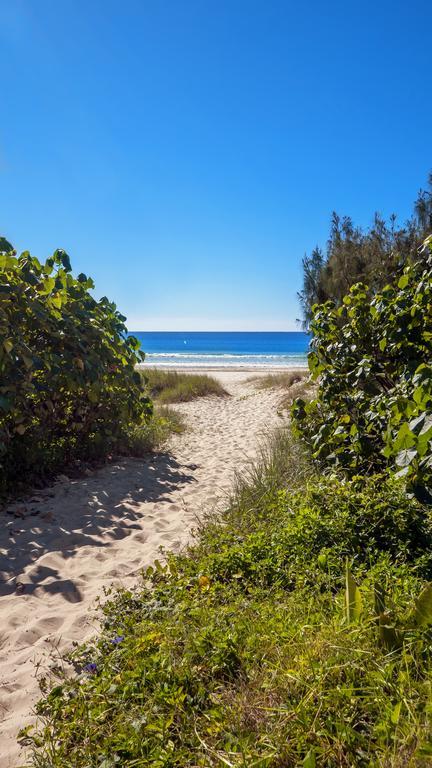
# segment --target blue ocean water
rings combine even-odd
[[[140,340],[142,348],[146,354],[146,365],[164,367],[275,367],[301,367],[307,365],[307,353],[310,336],[303,332],[135,332],[131,332]]]

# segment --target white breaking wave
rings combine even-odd
[[[255,354],[239,353],[235,354],[225,353],[183,353],[146,353],[146,365],[157,365],[161,367],[173,367],[177,366],[188,367],[249,367],[257,368],[286,367],[307,367],[307,357],[303,354]]]

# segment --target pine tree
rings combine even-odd
[[[332,215],[330,232],[325,255],[318,245],[309,256],[305,255],[302,261],[303,271],[303,288],[298,295],[303,315],[303,327],[307,328],[311,320],[313,304],[331,300],[338,306],[353,284],[361,282],[367,285],[372,295],[386,285],[395,281],[406,263],[419,259],[418,251],[426,236],[432,232],[432,171],[428,179],[428,189],[419,191],[414,207],[414,213],[404,226],[397,226],[394,213],[388,223],[376,212],[371,227],[365,231],[354,225],[352,219],[347,216],[341,217],[334,211]]]

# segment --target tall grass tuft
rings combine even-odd
[[[290,429],[285,426],[270,433],[262,439],[256,460],[252,462],[240,473],[236,473],[229,505],[224,515],[230,517],[234,524],[238,525],[240,520],[250,520],[255,521],[260,514],[266,515],[268,501],[274,494],[283,489],[293,491],[305,485],[307,479],[313,476],[314,471],[307,456],[306,452],[300,442],[293,439]]]
[[[288,389],[294,384],[301,382],[309,377],[309,373],[307,369],[297,369],[295,370],[290,370],[285,372],[271,373],[261,376],[256,376],[250,377],[249,381],[253,382],[258,389],[279,388]]]
[[[142,370],[140,372],[146,383],[147,390],[151,396],[161,404],[187,402],[200,397],[210,396],[225,397],[229,395],[218,380],[212,377],[202,374],[191,374],[174,371],[167,371],[155,368]]]
[[[314,384],[310,380],[309,371],[304,369],[299,369],[290,371],[251,377],[249,381],[253,383],[257,389],[275,389],[281,391],[282,396],[278,403],[278,410],[288,410],[296,398],[300,397],[306,400],[310,399],[313,395],[314,389]]]
[[[158,450],[164,446],[171,434],[181,434],[186,428],[184,418],[179,412],[166,406],[157,406],[154,411],[152,416],[148,422],[143,425],[136,426],[129,429],[125,435],[124,441],[120,448],[120,452],[126,455],[138,458],[144,456],[150,452]]]

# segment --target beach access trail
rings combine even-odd
[[[18,730],[32,722],[32,708],[39,697],[36,664],[43,671],[75,642],[81,642],[93,634],[97,627],[96,602],[112,584],[130,587],[137,583],[140,571],[160,556],[160,546],[176,551],[187,543],[197,519],[205,512],[226,503],[236,472],[241,472],[255,456],[261,437],[282,422],[276,407],[281,394],[270,389],[258,390],[247,380],[251,373],[225,370],[214,374],[231,395],[225,398],[208,397],[174,406],[185,415],[187,429],[183,434],[173,436],[164,450],[145,458],[115,461],[87,476],[72,481],[61,475],[56,484],[2,510],[0,532],[0,767],[13,768],[23,763],[25,756],[16,741]]]

